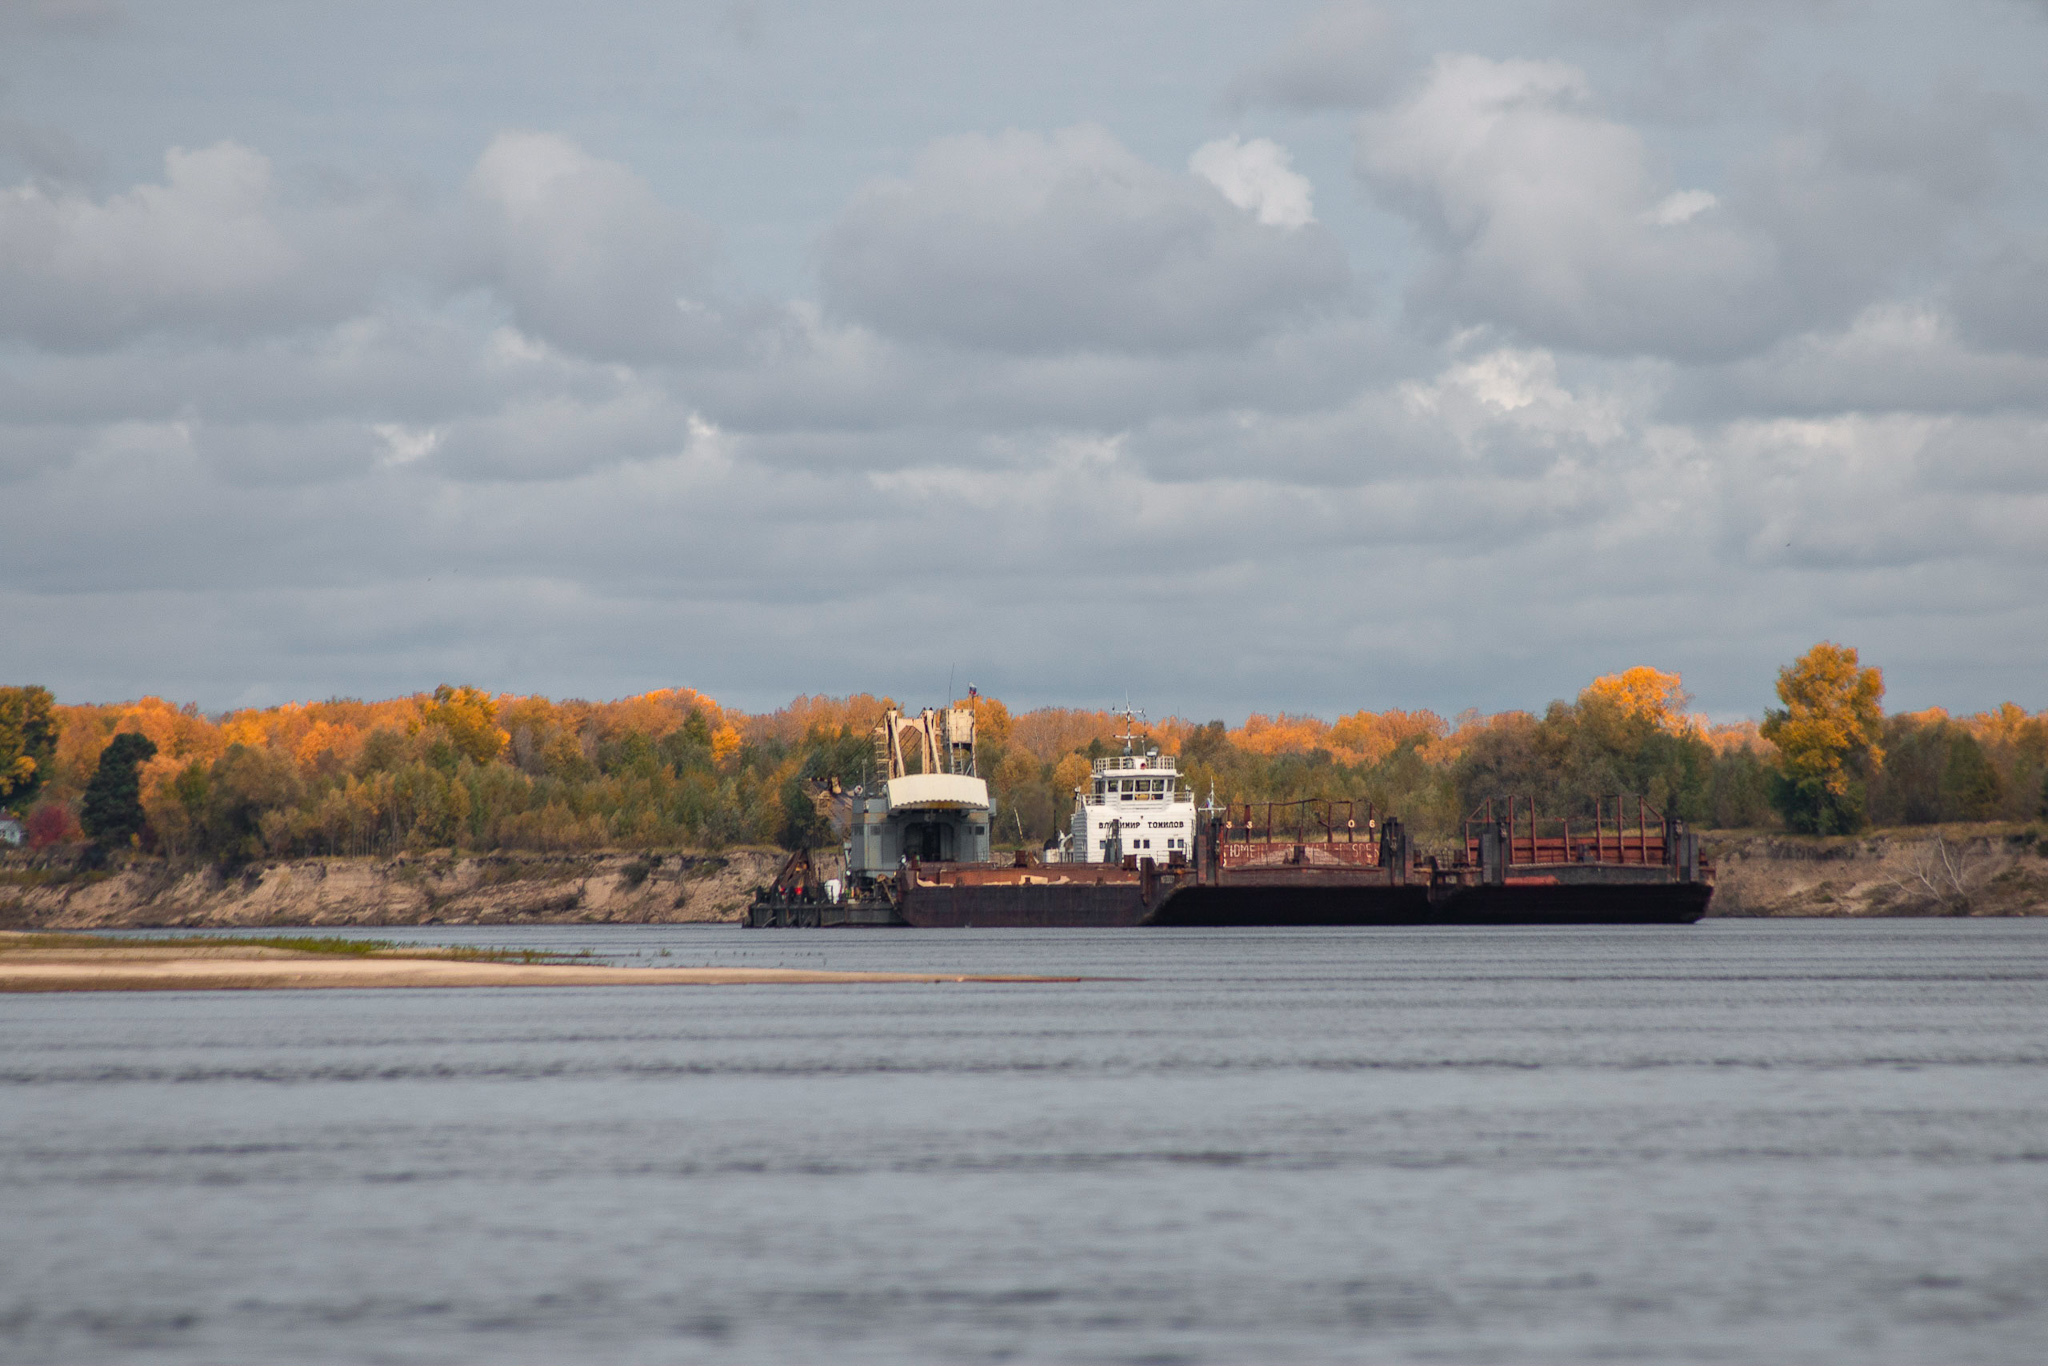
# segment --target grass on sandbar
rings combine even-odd
[[[247,936],[186,935],[182,936],[123,936],[53,932],[0,933],[0,954],[12,950],[84,950],[194,948],[267,948],[301,953],[361,957],[395,957],[466,961],[541,962],[557,961],[570,955],[537,951],[453,946],[408,946],[392,940],[293,935]]]

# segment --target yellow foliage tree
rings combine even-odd
[[[715,721],[722,715],[717,703],[689,688],[659,690],[595,705],[591,712],[607,738],[635,732],[651,740],[658,740],[682,728],[693,711],[703,711],[708,719]]]
[[[1696,729],[1697,725],[1686,711],[1692,697],[1683,689],[1681,675],[1638,665],[1619,674],[1599,677],[1579,694],[1579,702],[1604,701],[1613,704],[1623,715],[1646,720],[1659,728],[1675,733]]]
[[[431,700],[422,704],[419,718],[412,728],[414,733],[429,726],[438,725],[445,729],[455,747],[477,764],[486,764],[497,756],[509,740],[509,734],[496,725],[497,705],[492,697],[478,689],[467,686],[454,687],[445,684],[436,688]]]
[[[795,745],[815,730],[834,735],[844,728],[861,735],[871,730],[893,702],[868,694],[851,694],[845,697],[799,694],[788,704],[773,712],[754,715],[734,713],[732,718],[745,739],[757,742],[775,740]],[[725,719],[717,704],[699,694],[691,693],[696,705],[702,707],[708,724],[715,728]]]
[[[1327,748],[1331,725],[1316,716],[1281,713],[1275,717],[1253,712],[1242,727],[1229,733],[1230,742],[1246,752],[1269,756],[1284,753],[1306,753],[1318,748]]]
[[[1448,727],[1442,718],[1433,712],[1425,710],[1412,712],[1391,709],[1382,713],[1361,711],[1340,717],[1328,732],[1328,744],[1333,754],[1347,763],[1371,765],[1380,763],[1406,742],[1413,740],[1425,743],[1440,739],[1448,733]]]
[[[1864,818],[1862,792],[1850,764],[1859,759],[1873,765],[1881,763],[1883,679],[1879,669],[1861,666],[1856,649],[1822,641],[1778,674],[1776,692],[1784,707],[1769,710],[1759,732],[1779,750],[1778,776],[1773,785],[1773,800],[1791,828],[1807,833],[1843,834],[1861,827]]]
[[[1084,785],[1089,781],[1092,770],[1089,761],[1078,754],[1069,753],[1058,761],[1054,769],[1053,786],[1056,801],[1064,801],[1075,789]]]
[[[1006,705],[994,697],[978,694],[968,698],[956,700],[952,706],[970,710],[974,714],[977,744],[1008,750],[1013,732],[1012,717]]]
[[[714,731],[712,737],[712,754],[714,763],[722,764],[741,748],[744,739],[737,727],[728,722]]]

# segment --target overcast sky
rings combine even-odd
[[[1019,706],[1136,701],[1158,714],[1533,707],[1635,663],[1677,670],[1712,715],[1758,715],[1779,665],[1826,637],[1886,669],[1892,707],[2048,706],[2048,5],[2018,1],[1637,0],[1398,4],[1154,3],[898,4],[0,0],[0,682],[45,682],[67,702],[160,694],[210,707],[409,692],[443,682],[594,698],[684,683],[753,710],[808,692],[884,691],[914,705],[971,682]]]

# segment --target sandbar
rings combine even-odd
[[[420,957],[333,955],[264,948],[229,947],[208,949],[181,944],[164,948],[24,949],[0,953],[0,992],[397,988],[812,984],[1023,983],[1072,982],[1080,978],[998,974],[944,974],[729,967],[622,968],[596,965],[515,963]]]

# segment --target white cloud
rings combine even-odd
[[[1638,220],[1652,227],[1674,227],[1685,223],[1703,212],[1718,207],[1720,200],[1714,193],[1701,190],[1676,191],[1642,214]]]
[[[1469,453],[1476,455],[1496,446],[1501,433],[1512,433],[1520,447],[1554,454],[1567,448],[1587,449],[1610,445],[1632,435],[1630,418],[1618,395],[1595,392],[1581,396],[1563,385],[1555,356],[1544,350],[1499,349],[1452,365],[1427,381],[1410,381],[1399,387],[1402,400],[1417,415],[1440,426]]]
[[[384,463],[391,466],[410,464],[431,455],[439,446],[445,434],[439,427],[415,428],[397,423],[376,423],[370,428],[386,447]]]
[[[1421,85],[1396,107],[1362,118],[1357,132],[1359,172],[1383,198],[1415,219],[1436,253],[1434,268],[1411,291],[1414,306],[1462,323],[1497,322],[1538,341],[1598,351],[1706,355],[1746,349],[1773,335],[1782,322],[1774,296],[1777,259],[1770,241],[1721,214],[1710,191],[1671,189],[1638,132],[1592,113],[1590,88],[1582,71],[1561,63],[1451,55],[1437,58]]]
[[[1232,204],[1253,214],[1261,224],[1296,229],[1314,221],[1312,185],[1307,178],[1292,170],[1291,156],[1286,149],[1266,138],[1254,138],[1246,142],[1236,135],[1201,145],[1190,157],[1189,170],[1215,186]]]

